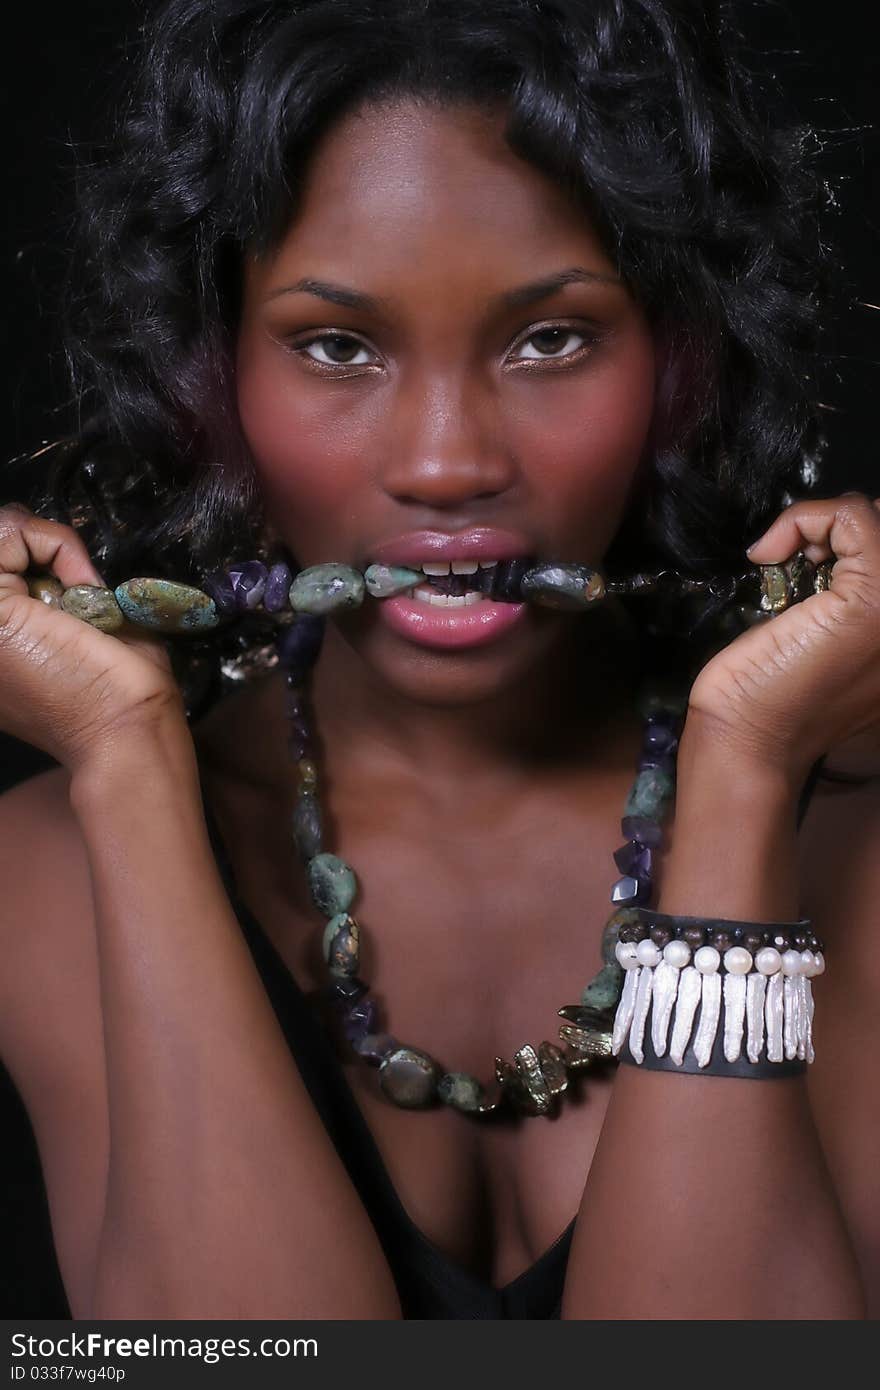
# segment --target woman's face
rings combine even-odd
[[[622,519],[645,448],[654,403],[655,353],[645,315],[621,282],[594,229],[552,180],[512,153],[502,138],[503,117],[467,105],[444,110],[402,102],[356,110],[331,128],[312,159],[296,217],[271,255],[247,260],[237,359],[238,407],[272,529],[304,567],[337,560],[364,570],[389,540],[424,529],[452,536],[476,526],[517,532],[521,551],[550,559],[599,565]],[[474,646],[423,644],[381,619],[379,601],[370,598],[335,620],[344,641],[387,683],[417,699],[446,703],[487,697],[529,672],[577,618],[526,604],[520,621]],[[492,559],[517,553],[499,538]],[[566,282],[527,292],[524,287],[564,277]]]

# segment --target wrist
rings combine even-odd
[[[678,763],[679,771],[689,762],[709,766],[719,778],[728,780],[734,793],[745,787],[745,795],[755,791],[770,798],[787,796],[796,801],[814,759],[794,749],[790,750],[752,730],[738,730],[695,707],[689,707],[681,736]]]
[[[172,785],[178,789],[190,781],[198,788],[198,768],[192,736],[184,716],[170,708],[159,714],[134,718],[95,748],[71,772],[69,799],[75,815],[86,814],[96,806],[113,800],[118,794],[139,799],[145,795],[161,795],[165,787]]]
[[[672,844],[664,866],[657,907],[660,912],[755,921],[791,921],[798,917],[796,818],[799,785],[783,767],[733,748],[699,720],[692,722],[689,714],[679,745]]]

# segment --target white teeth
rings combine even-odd
[[[471,591],[462,596],[445,595],[431,592],[427,587],[416,587],[411,592],[411,596],[432,606],[455,607],[470,606],[481,601],[483,596],[479,591]]]
[[[463,559],[450,562],[425,562],[420,567],[425,574],[431,576],[446,575],[450,573],[457,574],[471,574],[476,572],[478,568],[491,568],[498,564],[498,560],[467,560]]]

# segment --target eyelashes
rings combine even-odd
[[[341,331],[325,331],[303,339],[288,341],[287,350],[298,355],[308,369],[336,377],[361,374],[363,368],[370,369],[376,364],[372,361],[363,360],[362,354],[369,357],[373,350],[353,334]],[[537,339],[544,339],[549,352],[540,347],[532,356],[515,358],[516,363],[527,364],[526,370],[533,370],[536,365],[542,369],[548,364],[559,363],[566,367],[585,358],[601,340],[601,335],[580,325],[566,324],[552,324],[535,328],[526,336],[518,340],[514,347],[527,346]],[[324,358],[313,356],[310,350],[319,345]],[[579,340],[579,345],[568,351],[559,351],[568,347],[572,340]],[[352,354],[340,360],[331,355],[339,352]]]

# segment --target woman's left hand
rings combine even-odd
[[[833,499],[797,501],[780,514],[747,555],[756,564],[786,563],[799,549],[814,564],[833,559],[830,587],[749,628],[707,662],[691,687],[687,719],[738,754],[782,772],[798,785],[816,758],[852,737],[874,729],[880,744],[880,498],[873,501],[864,493],[847,493]]]

